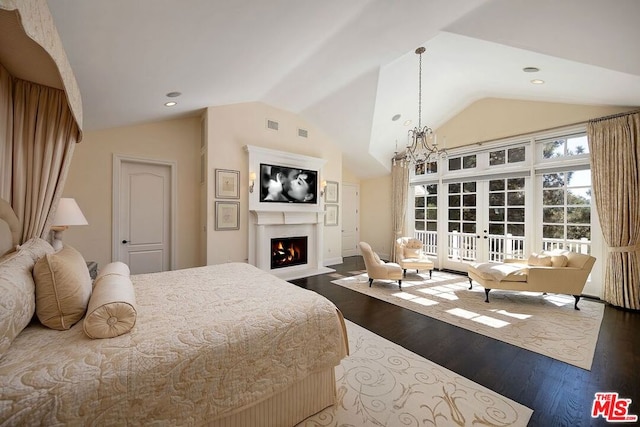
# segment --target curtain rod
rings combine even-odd
[[[547,128],[519,134],[485,140],[473,143],[468,145],[482,145],[488,143],[499,141],[507,139],[516,138],[531,135],[536,133],[540,133],[552,131],[575,126],[582,125],[586,124],[590,122],[595,122],[637,113],[640,113],[640,109],[637,109],[624,112],[611,115],[577,122]]]

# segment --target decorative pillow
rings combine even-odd
[[[92,283],[85,260],[77,250],[70,246],[65,246],[60,251],[47,255],[39,260],[35,265],[33,271],[36,287],[36,313],[41,323],[50,328],[60,330],[67,330],[84,316],[91,293]]]
[[[539,255],[535,253],[532,253],[528,259],[528,265],[533,266],[541,266],[550,267],[552,266],[551,257],[549,256],[543,255]]]
[[[107,275],[96,281],[89,303],[86,316],[83,323],[84,332],[91,338],[112,338],[127,333],[134,327],[137,317],[135,295],[133,286],[129,277],[117,274]]]
[[[94,285],[102,278],[111,275],[119,275],[129,277],[130,275],[130,270],[127,264],[118,261],[107,264],[104,268],[101,268],[95,280]]]
[[[403,253],[404,251],[404,258],[419,258],[421,254],[421,249],[419,248],[411,248],[405,247]]]
[[[35,261],[33,252],[25,249],[12,253],[0,262],[0,358],[4,355],[17,335],[30,323],[35,311],[35,286],[32,271]],[[41,249],[46,251],[47,247],[42,245]],[[49,244],[49,250],[54,251]]]
[[[568,263],[568,259],[566,256],[562,255],[554,255],[556,256],[551,256],[551,263],[552,267],[566,267]]]

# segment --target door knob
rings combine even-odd
[[[122,240],[122,244],[126,244],[130,242],[127,240]]]

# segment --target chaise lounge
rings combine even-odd
[[[470,290],[474,280],[485,288],[485,302],[489,303],[489,292],[493,289],[516,291],[527,291],[573,295],[575,299],[574,309],[579,310],[577,305],[589,275],[596,259],[590,255],[567,251],[555,252],[556,251],[530,255],[529,259],[505,259],[503,263],[479,263],[470,265],[468,271]]]

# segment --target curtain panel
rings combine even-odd
[[[608,248],[604,285],[604,300],[618,307],[640,310],[640,143],[640,112],[589,121],[587,128],[594,196],[605,241]]]
[[[390,257],[392,262],[397,262],[396,243],[397,239],[404,236],[406,228],[405,223],[407,211],[408,192],[409,180],[409,173],[408,164],[403,161],[394,161],[392,164],[392,212],[393,234],[393,241],[391,244],[391,253]]]
[[[0,141],[5,141],[0,147],[0,198],[5,200],[11,203],[11,186],[12,182],[11,178],[13,171],[12,165],[13,129],[13,86],[12,77],[6,69],[0,64]]]
[[[80,135],[79,129],[69,108],[64,91],[21,80],[15,79],[13,91],[13,118],[12,161],[13,167],[11,204],[22,225],[22,242],[34,237],[47,238],[54,211],[51,207],[56,206],[62,192],[75,145]]]

